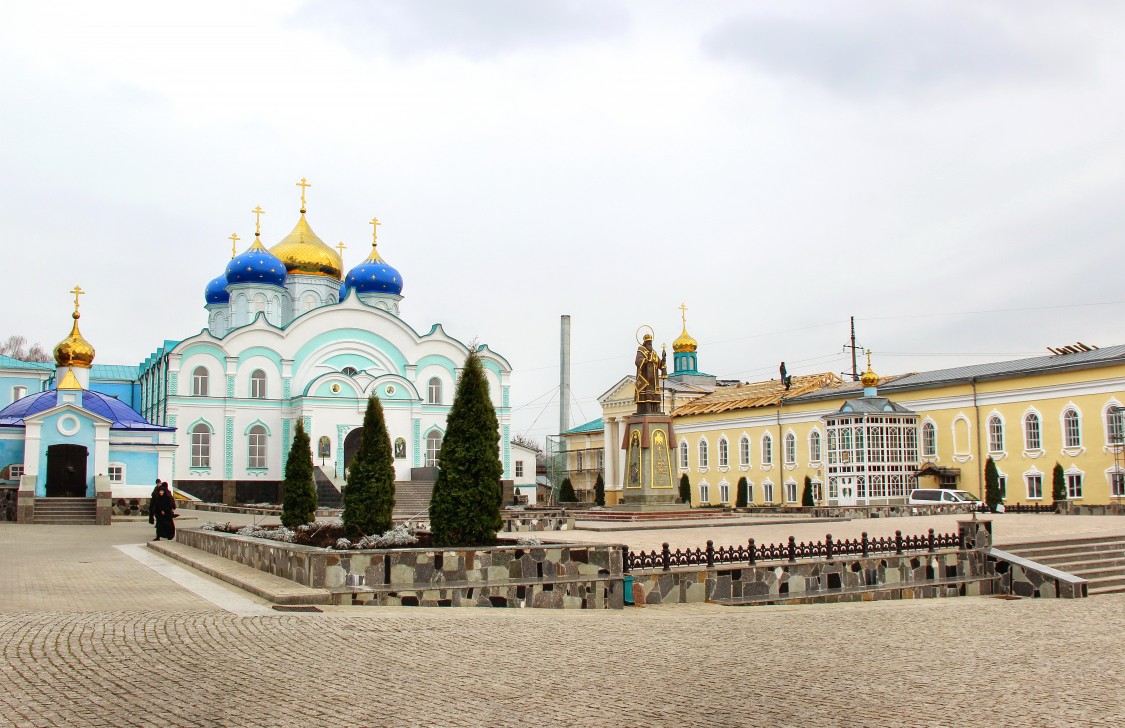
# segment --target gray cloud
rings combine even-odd
[[[393,0],[311,0],[295,14],[293,24],[320,30],[358,50],[368,52],[386,50],[396,55],[423,55],[435,53],[451,53],[474,58],[489,57],[531,46],[560,45],[617,36],[629,27],[629,15],[619,0],[587,2],[580,0],[429,0],[425,2],[397,2]]]
[[[722,23],[702,38],[703,50],[714,57],[747,62],[767,72],[795,76],[838,93],[865,96],[909,94],[948,84],[1030,79],[1058,72],[1070,65],[1070,57],[1061,50],[1058,27],[1045,28],[1042,39],[1027,36],[1036,24],[1023,17],[1018,24],[996,12],[946,4],[889,4],[869,5],[848,3],[843,17],[822,13],[803,17],[747,16]],[[1012,31],[1019,26],[1022,36]]]

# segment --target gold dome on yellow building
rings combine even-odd
[[[673,351],[680,353],[688,352],[693,353],[697,352],[698,346],[698,342],[687,332],[686,325],[686,306],[682,304],[681,308],[683,324],[682,334],[673,341]]]
[[[871,365],[871,351],[867,349],[867,370],[861,377],[861,383],[864,388],[873,388],[877,386],[879,382],[879,378],[877,374],[873,372]]]
[[[71,291],[75,296],[75,309],[72,314],[73,322],[72,329],[69,335],[55,346],[53,352],[57,367],[76,367],[90,369],[96,353],[94,347],[81,335],[78,325],[78,319],[80,318],[78,296],[84,293],[78,285]]]
[[[339,253],[327,245],[313,232],[306,219],[305,188],[311,186],[303,177],[297,185],[302,187],[300,217],[292,232],[268,250],[285,264],[287,273],[323,276],[341,280],[343,275],[343,261]]]

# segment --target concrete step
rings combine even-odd
[[[1088,579],[1087,592],[1091,595],[1108,593],[1125,590],[1125,574],[1115,576],[1101,577],[1092,579]]]
[[[1055,553],[1066,553],[1073,550],[1080,550],[1086,548],[1097,550],[1125,549],[1125,536],[1101,536],[1094,537],[1041,541],[1011,544],[996,544],[1006,551],[1023,556],[1030,552],[1034,552],[1040,555],[1051,555]]]
[[[33,522],[37,524],[54,525],[93,525],[96,521],[96,498],[36,498]]]
[[[1035,559],[1037,563],[1047,565],[1061,570],[1068,571],[1075,569],[1088,568],[1096,566],[1101,567],[1125,567],[1125,554],[1115,554],[1104,557],[1096,553],[1086,553],[1084,554],[1077,554],[1067,557],[1051,557]]]
[[[1100,567],[1096,565],[1078,569],[1074,568],[1064,569],[1068,573],[1088,580],[1106,577],[1125,576],[1125,568],[1109,566],[1110,567]]]

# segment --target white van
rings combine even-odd
[[[909,495],[908,504],[912,505],[959,504],[979,505],[981,500],[967,491],[961,490],[937,489],[913,489]]]

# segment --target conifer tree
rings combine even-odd
[[[679,494],[681,503],[691,505],[691,487],[689,478],[686,472],[681,477],[679,484]]]
[[[997,512],[997,508],[1003,501],[1003,499],[1000,487],[999,474],[994,460],[988,456],[985,466],[985,500],[990,512]]]
[[[1061,502],[1067,500],[1067,494],[1065,476],[1062,464],[1056,463],[1053,469],[1052,478],[1052,497],[1055,502]]]
[[[471,351],[466,359],[447,421],[447,430],[438,458],[439,473],[434,488],[430,506],[431,529],[435,546],[466,546],[491,544],[502,525],[501,510],[503,466],[499,454],[499,426],[482,363],[476,353]]]
[[[559,501],[569,503],[577,502],[578,498],[572,484],[571,480],[568,476],[561,483],[559,494]]]
[[[596,505],[604,507],[605,505],[605,486],[603,476],[599,473],[596,480],[594,489]]]
[[[313,463],[309,435],[305,432],[302,420],[298,419],[296,423],[296,429],[286,463],[281,521],[285,527],[292,528],[315,521],[317,507],[317,495],[313,478]]]
[[[744,508],[748,507],[748,483],[747,478],[744,476],[739,478],[736,487],[736,507],[740,508]]]
[[[350,537],[354,538],[366,535],[380,535],[391,528],[395,497],[393,455],[380,400],[373,393],[369,398],[365,414],[360,446],[349,468],[346,487],[344,492],[342,521]]]
[[[802,506],[811,507],[816,505],[813,495],[811,476],[806,475],[804,478],[804,482],[802,496]]]

